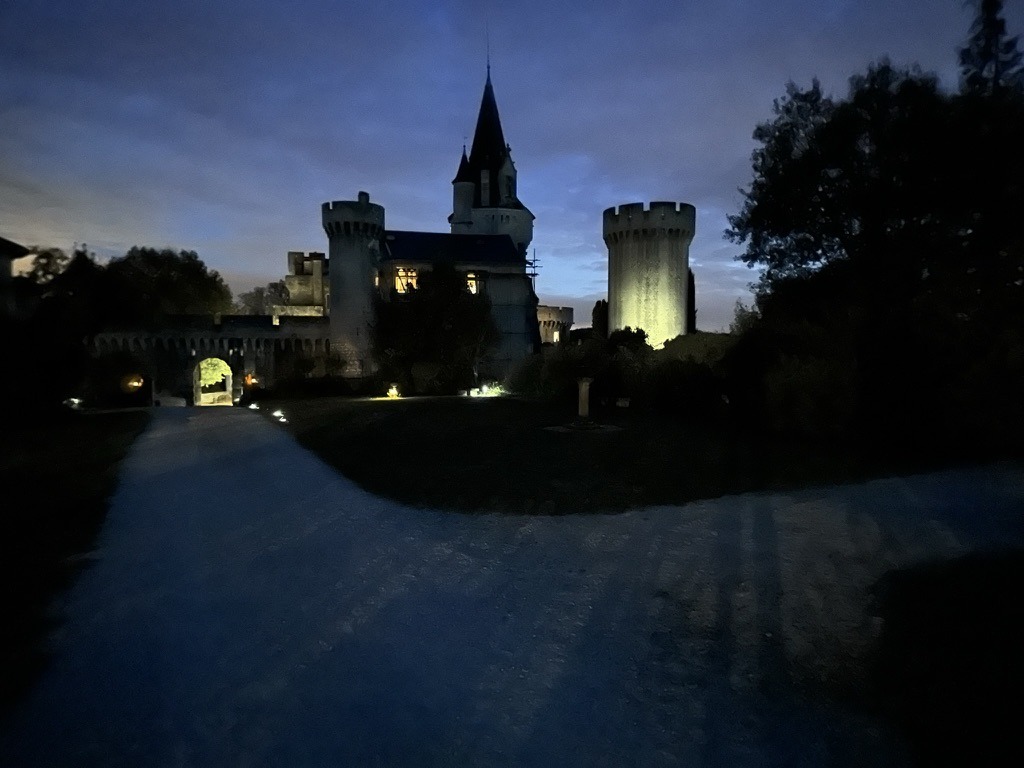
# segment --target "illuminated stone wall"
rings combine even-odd
[[[609,252],[608,275],[609,331],[628,327],[644,329],[652,346],[660,348],[665,341],[686,333],[688,309],[689,247],[694,235],[696,210],[691,204],[670,202],[652,202],[647,209],[643,203],[626,204],[605,210],[603,216],[603,236]]]
[[[373,372],[370,331],[373,320],[374,278],[377,272],[380,252],[379,244],[384,232],[385,211],[381,205],[370,203],[368,192],[359,192],[357,201],[335,201],[322,204],[323,226],[329,240],[330,330],[331,352],[340,354],[346,363],[345,376],[367,376]]]
[[[569,333],[573,324],[573,307],[558,307],[541,305],[536,308],[542,343],[567,343],[569,339]]]

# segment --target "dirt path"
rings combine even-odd
[[[66,603],[53,666],[0,736],[0,751],[15,765],[648,765],[723,766],[905,765],[904,749],[870,720],[821,701],[821,686],[840,686],[862,674],[862,656],[877,632],[865,589],[888,569],[935,556],[1024,541],[1018,512],[1024,507],[1024,471],[1000,467],[777,495],[751,495],[610,516],[555,518],[468,516],[405,508],[363,493],[257,415],[235,409],[161,409],[129,457],[93,566],[83,574]]]

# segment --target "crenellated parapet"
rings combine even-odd
[[[645,238],[664,237],[682,239],[688,243],[694,239],[696,212],[695,206],[685,203],[654,201],[646,208],[644,203],[632,203],[606,209],[603,214],[603,236],[606,243],[617,242],[629,238]]]
[[[357,200],[341,200],[322,203],[322,221],[324,229],[329,238],[342,236],[372,239],[379,239],[384,233],[385,211],[382,205],[371,203],[368,192],[359,191]]]
[[[691,309],[689,259],[689,248],[695,233],[696,209],[691,204],[655,201],[646,206],[642,203],[632,203],[606,209],[603,215],[603,235],[608,251],[608,277],[609,329],[640,328],[647,332],[651,344],[658,348],[667,340],[686,333]]]

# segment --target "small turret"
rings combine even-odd
[[[453,180],[453,213],[449,218],[452,234],[472,233],[472,211],[475,188],[472,176],[472,172],[464,145],[458,172]]]

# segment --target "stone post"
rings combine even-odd
[[[589,389],[593,379],[585,377],[578,379],[579,394],[578,403],[578,416],[580,420],[587,420],[589,417]]]

